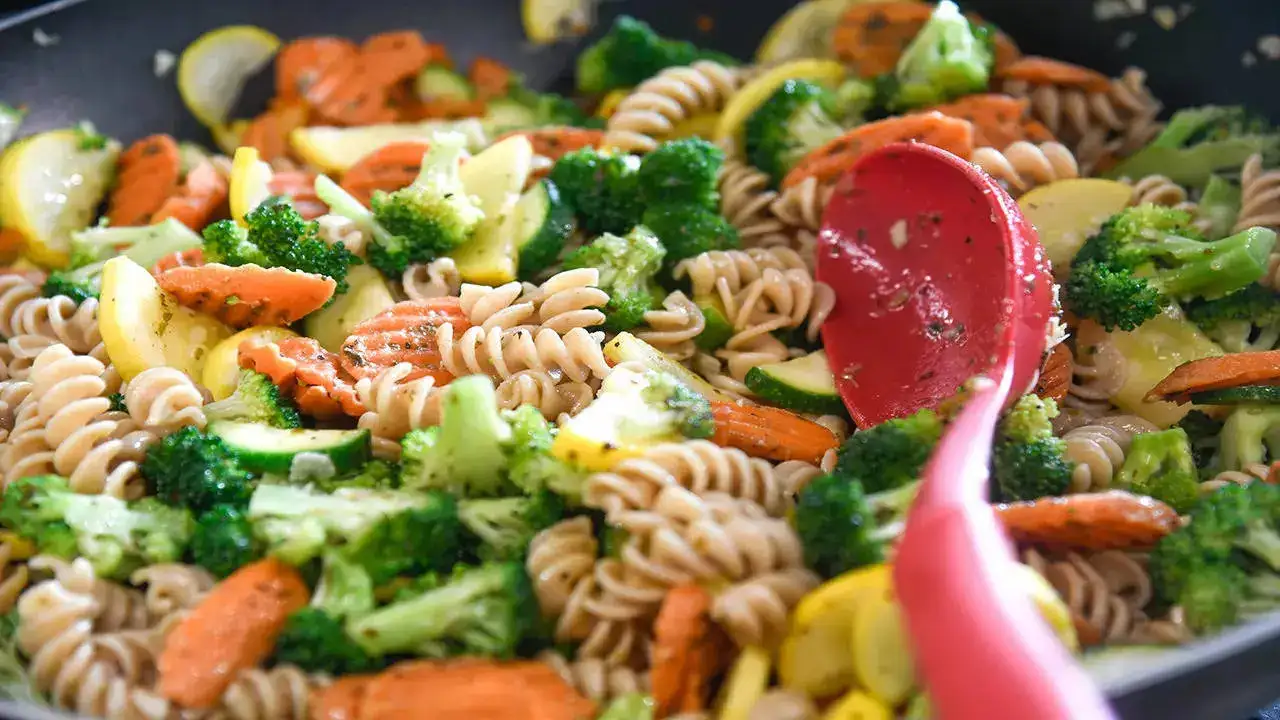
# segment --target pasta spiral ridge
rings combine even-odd
[[[697,114],[720,110],[741,85],[741,74],[736,70],[712,61],[697,61],[686,67],[668,68],[637,86],[618,106],[608,120],[604,145],[629,152],[644,153],[654,149],[673,132],[677,124]]]
[[[1084,321],[1077,327],[1077,347],[1074,357],[1072,381],[1064,404],[1066,408],[1079,410],[1091,418],[1100,416],[1109,411],[1112,406],[1110,399],[1123,387],[1128,375],[1128,361],[1099,325],[1090,321]]]
[[[1272,474],[1270,467],[1262,463],[1249,463],[1239,470],[1226,470],[1219,472],[1213,477],[1202,482],[1199,487],[1201,495],[1207,495],[1230,484],[1246,485],[1256,481],[1267,482]]]
[[[533,405],[547,420],[555,420],[564,415],[575,415],[594,399],[596,390],[586,382],[563,381],[550,373],[539,370],[530,369],[520,371],[501,381],[496,388],[497,403],[500,409],[513,410],[523,405]]]
[[[1194,214],[1197,209],[1197,204],[1189,200],[1187,190],[1164,175],[1149,175],[1136,181],[1125,180],[1133,189],[1130,206],[1150,204],[1177,209]]]
[[[735,329],[740,331],[752,326],[769,325],[767,332],[806,325],[806,338],[811,342],[816,341],[822,325],[835,307],[835,292],[829,285],[815,280],[807,267],[784,270],[765,268],[759,278],[731,297],[721,296],[727,314]],[[756,327],[755,334],[766,332]]]
[[[10,379],[0,382],[0,443],[5,442],[14,428],[17,420],[17,412],[22,403],[30,394],[32,390],[32,384],[26,380],[14,379]]]
[[[1090,424],[1070,430],[1063,435],[1065,459],[1074,465],[1069,492],[1094,492],[1107,489],[1122,465],[1134,435],[1157,430],[1154,425],[1137,416],[1118,415],[1100,418]]]
[[[54,339],[42,335],[26,334],[20,334],[9,338],[5,344],[6,348],[11,356],[6,365],[6,371],[10,378],[22,379],[28,377],[35,358],[41,351],[58,342]]]
[[[498,327],[486,332],[482,327],[472,327],[457,336],[451,323],[446,323],[437,329],[436,338],[443,365],[452,375],[484,374],[503,380],[522,370],[533,369],[549,372],[560,372],[574,382],[586,382],[589,377],[605,378],[611,369],[604,357],[602,348],[603,334],[589,332],[582,328],[575,328],[562,335],[550,328],[540,328],[536,332],[520,327],[507,332]]]
[[[797,228],[815,231],[821,228],[823,213],[834,192],[834,186],[819,183],[818,178],[810,176],[799,183],[780,192],[778,196],[770,205],[770,210],[775,218],[788,228]]]
[[[309,717],[309,698],[313,689],[328,684],[327,679],[309,674],[291,665],[280,665],[270,669],[254,668],[242,671],[223,693],[218,708],[211,713],[210,720],[305,720]]]
[[[648,673],[640,672],[625,666],[611,666],[597,658],[584,658],[571,662],[559,653],[548,651],[539,655],[538,659],[551,667],[570,686],[589,699],[599,703],[604,703],[621,696],[636,693],[648,693],[650,686]]]
[[[754,239],[783,231],[785,227],[770,208],[779,194],[770,187],[772,183],[768,175],[750,164],[730,157],[725,161],[718,178],[721,214],[736,228],[743,243],[750,245]]]
[[[149,429],[166,434],[186,426],[205,427],[207,420],[202,410],[206,398],[200,387],[185,373],[175,368],[162,366],[145,369],[126,384],[124,392],[126,406],[131,417],[141,425]]]
[[[199,566],[175,563],[146,566],[134,572],[130,578],[132,585],[145,586],[144,599],[146,610],[153,618],[163,618],[195,607],[217,581],[209,572]]]
[[[362,378],[355,384],[355,393],[366,410],[358,419],[358,428],[370,430],[374,454],[381,458],[394,460],[400,457],[400,440],[411,430],[439,424],[441,413],[440,407],[441,395],[433,377],[429,375],[405,382],[415,369],[410,363],[399,363],[371,378]]]
[[[1002,184],[1016,197],[1042,185],[1059,180],[1077,178],[1080,174],[1080,169],[1072,150],[1058,142],[1045,142],[1038,144],[1018,140],[1001,150],[991,147],[976,148],[972,154],[971,161]]]
[[[807,593],[818,586],[821,578],[803,566],[757,576],[732,586],[716,596],[711,611],[711,617],[720,624],[739,647],[775,647],[786,634],[791,611]]]
[[[348,218],[332,213],[327,213],[316,219],[317,229],[316,237],[330,245],[341,245],[354,255],[363,257],[370,237],[368,232],[361,228],[358,223]]]
[[[27,334],[39,335],[56,340],[76,352],[87,353],[102,340],[97,321],[98,303],[97,298],[90,298],[78,304],[69,297],[59,295],[51,298],[37,297],[27,299],[13,307],[7,318],[8,332],[5,337]],[[4,305],[7,294],[0,288],[0,313],[9,310]]]
[[[485,330],[525,328],[539,326],[564,334],[574,329],[593,327],[604,323],[604,314],[598,308],[608,304],[609,295],[599,288],[599,271],[594,268],[580,268],[557,273],[538,286],[526,285],[515,281],[496,287],[472,284],[462,284],[459,293],[461,306],[472,325],[479,326]]]
[[[662,303],[662,309],[652,310],[645,313],[644,318],[646,329],[638,330],[636,334],[642,340],[675,359],[681,361],[691,358],[696,351],[695,339],[703,332],[706,326],[706,321],[701,308],[678,289],[665,297]]]
[[[1244,163],[1241,173],[1242,206],[1233,232],[1239,232],[1251,227],[1258,226],[1280,229],[1280,170],[1264,170],[1261,154],[1254,154]]]
[[[402,285],[405,293],[410,300],[419,301],[437,297],[458,296],[462,285],[460,272],[451,258],[442,257],[425,264],[415,264],[406,269],[402,277]]]
[[[735,294],[751,283],[761,278],[765,269],[787,270],[808,268],[800,254],[788,247],[775,246],[766,248],[752,248],[744,250],[709,251],[681,261],[674,269],[674,276],[677,280],[689,277],[694,297],[705,297],[717,292]]]

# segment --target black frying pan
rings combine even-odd
[[[0,99],[30,106],[27,130],[44,130],[91,118],[103,131],[127,141],[159,130],[206,142],[207,134],[182,108],[172,77],[156,78],[152,72],[153,54],[161,49],[177,52],[203,32],[223,24],[258,24],[286,38],[312,34],[337,34],[359,38],[378,31],[408,27],[420,29],[428,39],[445,42],[460,62],[480,54],[496,57],[521,70],[534,87],[569,87],[577,45],[530,48],[523,38],[517,0],[216,0],[207,3],[176,0],[62,0],[0,21]],[[1094,5],[1116,4],[1117,0],[970,0],[962,4],[1001,26],[1027,51],[1078,62],[1113,74],[1132,64],[1148,69],[1152,90],[1171,107],[1212,103],[1245,103],[1280,121],[1280,60],[1269,60],[1258,52],[1258,41],[1267,34],[1280,34],[1280,0],[1118,0],[1133,5],[1192,10],[1171,30],[1164,30],[1149,14],[1097,23]],[[1125,720],[1235,720],[1280,696],[1280,616],[1273,616],[1151,662],[1128,668],[1102,683]],[[601,25],[621,11],[643,18],[662,31],[748,59],[768,26],[793,2],[786,0],[606,0]],[[52,715],[0,703],[4,717],[44,718]],[[36,27],[61,39],[57,45],[39,48],[31,38]],[[261,93],[248,92],[243,104],[248,113],[265,97],[265,82]],[[703,15],[714,19],[711,31],[699,32],[696,20]],[[1025,720],[1003,717],[993,708],[992,720]],[[1246,65],[1247,53],[1258,62]]]

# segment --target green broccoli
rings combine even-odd
[[[110,404],[109,410],[113,412],[128,412],[125,396],[123,393],[118,392],[110,394],[108,397]]]
[[[868,493],[875,493],[900,487],[918,479],[922,470],[942,432],[942,422],[932,410],[922,410],[910,416],[890,420],[852,435],[840,447],[834,474],[844,479],[861,481]]]
[[[245,507],[252,492],[253,475],[243,468],[235,454],[216,436],[189,426],[167,436],[149,447],[141,464],[140,471],[147,484],[149,492],[167,504],[191,509],[194,513],[201,514],[219,505]]]
[[[94,227],[71,234],[69,269],[51,271],[41,289],[44,297],[66,296],[78,303],[99,296],[102,269],[108,259],[120,254],[149,269],[164,256],[201,246],[201,237],[177,220],[170,218],[153,225],[134,227]]]
[[[795,509],[794,524],[803,548],[806,566],[825,577],[831,578],[860,567],[885,561],[885,545],[900,535],[904,527],[906,514],[914,500],[919,487],[918,480],[874,494],[867,494],[863,482],[837,472],[815,478],[800,492]]]
[[[1065,306],[1079,316],[1092,319],[1109,329],[1133,330],[1158,313],[1170,300],[1191,297],[1219,298],[1256,282],[1266,271],[1268,258],[1277,240],[1274,232],[1265,228],[1252,228],[1222,240],[1205,242],[1191,226],[1191,216],[1184,211],[1147,204],[1127,209],[1111,217],[1097,234],[1088,239],[1073,259],[1070,276],[1065,287]]]
[[[311,485],[325,492],[331,492],[340,488],[389,489],[398,489],[401,471],[399,464],[379,459],[374,459],[351,471],[322,479],[314,479]]]
[[[1070,483],[1073,467],[1064,457],[1065,443],[1053,435],[1051,420],[1058,415],[1057,404],[1051,399],[1043,399],[1033,394],[1022,396],[1002,419],[995,439],[993,451],[993,476],[1000,501],[1028,500],[1064,494]]]
[[[101,578],[126,579],[133,571],[148,564],[175,562],[180,560],[192,533],[192,517],[187,511],[166,506],[151,497],[130,503],[105,494],[88,495],[73,492],[66,480],[54,475],[21,478],[12,482],[5,488],[0,508],[0,523],[35,544],[41,552],[70,559],[78,555],[87,558]]]
[[[1243,470],[1248,466],[1280,459],[1280,406],[1253,404],[1237,405],[1222,425],[1218,462],[1222,470]]]
[[[634,692],[617,697],[610,701],[597,720],[653,720],[655,713],[655,703],[652,697],[638,692]]]
[[[659,298],[655,292],[654,278],[662,267],[665,250],[657,236],[641,225],[622,237],[606,233],[571,253],[564,261],[565,269],[594,268],[599,271],[598,286],[609,294],[609,301],[604,309],[606,329],[615,332],[628,330],[643,323],[645,313],[657,306]]]
[[[1116,487],[1152,497],[1169,505],[1181,514],[1190,511],[1199,499],[1199,482],[1190,441],[1185,431],[1177,428],[1162,431],[1138,434],[1133,439],[1115,483]]]
[[[448,568],[456,561],[460,531],[456,502],[445,493],[341,488],[329,494],[307,488],[263,484],[254,491],[247,513],[255,534],[265,545],[267,553],[294,565],[301,565],[319,556],[329,547],[341,548],[344,556],[363,567],[376,586],[398,575]]]
[[[320,609],[308,606],[289,615],[276,643],[271,662],[278,664],[289,664],[309,672],[323,673],[336,677],[343,675],[375,672],[381,669],[382,663],[371,656],[347,634],[342,622]]]
[[[640,160],[634,156],[625,154],[610,154],[591,148],[585,148],[567,154],[560,158],[551,169],[549,178],[560,191],[560,197],[573,208],[584,230],[592,234],[608,233],[625,234],[639,222],[644,209],[639,190],[638,171]]]
[[[485,563],[477,567],[458,566],[447,581],[414,597],[393,603],[349,624],[348,631],[365,650],[375,656],[404,653],[435,658],[469,655],[507,659],[513,657],[518,644],[535,626],[539,613],[530,582],[520,562]]]
[[[564,513],[564,502],[556,495],[547,489],[526,497],[462,500],[458,507],[458,516],[468,535],[475,556],[484,561],[522,561],[535,534],[560,520]]]
[[[258,423],[285,429],[301,427],[301,419],[291,399],[283,395],[278,388],[266,375],[247,369],[242,369],[238,372],[236,389],[229,397],[203,406],[203,411],[209,420],[226,420]]]
[[[709,251],[733,249],[740,245],[740,239],[737,229],[717,211],[692,203],[668,203],[647,208],[641,218],[641,223],[658,236],[666,250],[665,267],[669,269],[680,261]]]
[[[1280,293],[1256,283],[1214,300],[1192,299],[1184,304],[1185,315],[1212,339],[1229,352],[1275,349],[1280,343]]]
[[[509,445],[510,466],[509,476],[513,484],[525,493],[532,495],[545,488],[560,495],[570,504],[576,506],[582,504],[582,492],[588,474],[550,454],[553,438],[550,426],[536,406],[524,404],[515,410],[506,412],[504,416],[511,426],[512,436]]]
[[[468,143],[464,134],[456,132],[434,133],[422,161],[419,175],[409,186],[390,193],[375,191],[371,201],[373,217],[385,233],[375,233],[367,251],[370,264],[388,276],[400,277],[409,265],[432,260],[467,242],[484,216],[484,212],[462,183],[459,167]]]
[[[577,90],[583,94],[602,94],[614,89],[636,86],[669,67],[686,66],[700,59],[710,60],[729,65],[737,65],[735,60],[721,53],[699,49],[690,43],[662,38],[645,23],[625,15],[617,18],[607,34],[580,54],[577,63]]]
[[[1250,156],[1261,153],[1265,167],[1280,161],[1280,133],[1261,116],[1239,106],[1206,106],[1181,110],[1173,114],[1162,131],[1145,147],[1108,170],[1105,175],[1112,178],[1164,175],[1179,184],[1196,188],[1203,187],[1214,173],[1237,172]]]
[[[786,81],[748,117],[744,127],[744,153],[753,165],[767,173],[776,186],[801,158],[813,150],[840,136],[845,131],[838,119],[836,95],[831,91],[811,81],[792,79]]]
[[[522,78],[513,78],[504,100],[517,103],[527,109],[532,119],[530,123],[493,128],[500,132],[532,127],[553,126],[592,127],[599,124],[600,118],[590,117],[571,99],[555,93],[545,93],[532,90],[524,82]]]
[[[511,429],[498,410],[492,381],[485,375],[472,375],[456,379],[444,389],[441,404],[441,421],[438,426],[410,431],[402,440],[402,486],[414,490],[441,489],[462,497],[491,497],[503,495],[510,486],[506,476],[508,463],[503,447],[511,438]]]
[[[373,610],[377,602],[373,580],[364,567],[340,550],[326,550],[323,556],[321,571],[310,605],[321,610],[332,617],[342,620],[352,620],[366,615]],[[403,582],[404,578],[397,578],[393,583]]]
[[[940,104],[957,97],[986,91],[994,64],[994,53],[984,34],[969,21],[952,0],[941,0],[930,18],[903,52],[895,68],[894,79],[895,90],[887,103],[890,110],[899,111]]]
[[[231,220],[221,220],[204,228],[204,254],[207,261],[234,266],[256,264],[263,267],[278,267],[331,277],[336,283],[335,297],[350,288],[346,279],[350,266],[361,263],[360,258],[350,253],[342,243],[328,244],[317,236],[317,223],[305,221],[289,202],[265,202],[247,214],[244,227]]]
[[[251,524],[239,508],[220,504],[197,518],[190,545],[191,556],[194,563],[206,569],[219,578],[226,577],[241,567],[262,557],[261,543],[254,537]]]
[[[1228,236],[1238,220],[1242,205],[1242,189],[1235,183],[1216,174],[1210,176],[1196,208],[1197,221],[1207,221],[1207,228],[1204,232],[1206,239],[1215,240]]]
[[[638,184],[641,198],[646,205],[674,202],[700,203],[711,210],[719,210],[719,198],[717,181],[725,156],[721,148],[701,138],[694,137],[665,142],[642,158],[638,172]]]

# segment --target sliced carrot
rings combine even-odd
[[[279,102],[250,122],[241,135],[240,144],[244,146],[251,146],[257,149],[262,159],[268,162],[289,156],[290,148],[289,137],[292,131],[307,124],[309,117],[309,109],[306,104],[298,100],[286,102]]]
[[[816,177],[821,184],[833,183],[863,155],[896,142],[920,142],[933,145],[967,159],[975,147],[973,123],[936,112],[924,112],[889,118],[859,126],[807,154],[783,179],[782,188],[789,188],[809,177]]]
[[[169,218],[174,218],[192,230],[199,231],[219,217],[227,215],[228,181],[209,160],[201,160],[187,175],[177,193],[169,197],[151,218],[154,223]]]
[[[974,125],[974,141],[977,146],[1003,148],[1014,142],[1025,139],[1025,125],[1029,104],[1028,100],[995,93],[966,96],[952,103],[928,108],[947,116],[968,121]]]
[[[440,385],[449,382],[454,377],[443,368],[435,336],[437,328],[450,322],[457,334],[469,329],[470,325],[457,297],[441,297],[424,300],[401,302],[355,326],[343,344],[341,355],[342,366],[354,379],[371,378],[401,362],[410,363],[415,369],[406,379],[432,376]]]
[[[301,98],[313,83],[335,66],[352,60],[360,53],[356,44],[345,38],[320,36],[299,38],[285,45],[276,56],[275,65],[277,98],[284,101],[291,101]]]
[[[195,608],[167,637],[157,662],[161,695],[188,708],[211,707],[240,671],[255,667],[270,655],[288,616],[306,605],[309,599],[309,589],[296,570],[278,560],[269,558],[244,566],[213,588]]]
[[[175,252],[163,257],[154,264],[151,270],[153,276],[159,276],[169,270],[182,267],[192,267],[204,265],[203,248],[193,248],[188,250]]]
[[[502,63],[491,58],[481,56],[474,59],[469,69],[468,79],[475,88],[477,96],[483,100],[487,100],[506,96],[509,92],[513,76],[509,67]]]
[[[602,147],[605,134],[603,130],[562,126],[552,126],[526,130],[518,130],[509,132],[499,137],[498,141],[516,135],[523,135],[528,139],[533,147],[534,153],[554,161],[571,152],[588,147]]]
[[[654,625],[654,639],[650,677],[655,708],[655,717],[662,718],[681,713],[694,713],[706,709],[715,660],[710,611],[713,599],[708,591],[697,585],[681,585],[667,592]]]
[[[426,43],[427,57],[424,65],[442,65],[448,68],[452,68],[454,64],[446,45],[439,43]]]
[[[415,180],[420,171],[422,159],[429,146],[425,142],[403,141],[384,146],[363,157],[343,175],[341,185],[344,189],[365,204],[369,205],[374,191],[390,192],[407,186]]]
[[[903,51],[911,42],[932,14],[933,8],[927,4],[915,2],[873,2],[853,4],[840,18],[833,35],[833,45],[837,58],[852,66],[854,71],[863,78],[871,78],[893,71]]]
[[[1111,81],[1106,75],[1085,67],[1064,61],[1038,56],[1025,56],[1001,68],[998,74],[1003,78],[1023,81],[1032,84],[1076,88],[1089,92],[1105,92],[1109,89]]]
[[[1188,402],[1191,393],[1248,385],[1275,384],[1280,380],[1280,349],[1270,351],[1236,353],[1194,360],[1180,365],[1148,392],[1144,399],[1149,402],[1168,400],[1179,402]]]
[[[268,376],[282,391],[290,393],[304,414],[321,419],[331,419],[345,415],[357,418],[367,410],[356,395],[353,378],[342,369],[337,355],[324,349],[313,339],[307,337],[285,338],[277,343],[263,343],[247,340],[238,348],[240,367],[256,370]]]
[[[149,224],[152,216],[177,189],[181,176],[181,161],[176,141],[170,135],[158,134],[139,139],[120,156],[116,181],[108,201],[107,216],[112,226],[132,226]]]
[[[388,103],[388,91],[391,83],[377,83],[372,80],[361,53],[331,66],[304,91],[303,97],[326,123],[339,125],[354,126],[393,122],[398,114]]]
[[[309,699],[311,720],[360,720],[365,695],[375,676],[371,675],[347,675],[326,686],[314,689]]]
[[[573,689],[547,664],[534,661],[501,662],[474,658],[452,661],[411,661],[399,663],[375,677],[366,688],[359,711],[359,720],[414,720],[425,717],[440,720],[587,720],[596,716],[596,705]]]
[[[333,295],[337,283],[330,277],[278,267],[265,268],[252,264],[235,267],[215,263],[168,269],[157,278],[159,285],[176,298],[179,304],[214,316],[237,329],[257,325],[288,325],[321,308]]]
[[[1119,491],[1042,498],[1035,501],[996,505],[995,512],[1015,542],[1055,549],[1078,550],[1123,550],[1149,547],[1180,526],[1178,515],[1171,507],[1155,499]]]
[[[362,44],[360,50],[368,82],[384,86],[389,86],[416,75],[430,60],[435,51],[425,42],[420,33],[414,30],[404,30],[381,33],[370,37]]]
[[[1065,343],[1057,344],[1046,358],[1041,370],[1035,390],[1036,395],[1053,400],[1060,404],[1066,397],[1072,381],[1073,361],[1072,353]]]
[[[779,408],[726,401],[716,401],[711,403],[716,428],[711,440],[720,446],[737,448],[753,456],[777,461],[800,460],[817,464],[827,451],[839,446],[839,440],[829,429],[791,412]]]
[[[304,170],[275,172],[267,187],[272,195],[290,197],[295,208],[304,219],[312,220],[328,212],[328,208],[317,196],[314,189],[315,173]]]
[[[0,262],[11,262],[16,260],[25,244],[26,240],[24,235],[19,231],[13,228],[0,228]]]

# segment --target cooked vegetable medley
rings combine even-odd
[[[282,38],[247,25],[209,31],[182,53],[176,77],[185,104],[210,130],[215,148],[162,135],[115,140],[89,125],[22,135],[23,110],[0,109],[0,602],[4,695],[97,717],[390,719],[403,717],[643,720],[669,718],[860,720],[931,717],[928,690],[918,679],[891,566],[927,460],[965,399],[963,393],[876,426],[853,430],[823,348],[822,329],[843,291],[815,280],[817,232],[836,183],[866,153],[899,141],[927,142],[975,163],[1003,185],[1038,230],[1059,287],[1042,372],[1001,417],[991,445],[990,500],[1023,561],[1009,573],[1072,653],[1188,642],[1280,605],[1280,131],[1242,107],[1176,109],[1167,121],[1136,67],[1115,78],[1064,61],[1025,55],[999,28],[951,3],[810,0],[782,18],[752,62],[661,35],[625,16],[579,56],[575,98],[535,91],[514,68],[483,56],[462,64],[413,29],[362,38]],[[239,88],[264,68],[274,69],[275,97],[258,117],[234,117]],[[585,30],[578,14],[524,9],[537,43]]]

